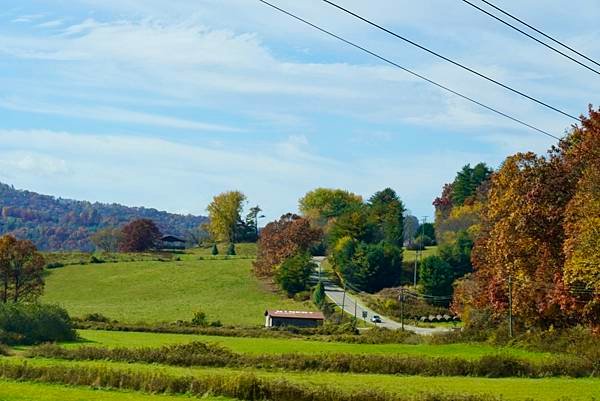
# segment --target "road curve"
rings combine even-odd
[[[346,313],[359,319],[363,319],[363,311],[367,314],[365,319],[368,323],[375,314],[381,317],[382,323],[377,323],[377,327],[383,327],[389,329],[398,330],[403,327],[400,323],[378,313],[367,307],[359,301],[355,295],[348,292],[344,293],[343,289],[328,278],[322,277],[325,288],[325,293],[327,297]],[[436,332],[442,332],[448,330],[443,328],[422,328],[405,324],[403,329],[423,335],[430,335]],[[326,257],[314,257],[313,260],[319,267]],[[315,278],[319,279],[317,274]]]

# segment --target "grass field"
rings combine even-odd
[[[576,379],[560,378],[526,379],[516,378],[496,379],[465,377],[435,377],[353,374],[267,371],[261,370],[244,369],[243,372],[251,372],[260,377],[282,379],[308,386],[330,386],[349,391],[363,389],[377,389],[394,393],[399,393],[411,395],[426,392],[438,392],[446,394],[489,394],[502,397],[504,400],[517,401],[531,400],[542,401],[570,400],[575,401],[591,401],[600,397],[600,379]],[[164,373],[176,376],[195,376],[240,373],[242,370],[219,368],[185,368],[157,365],[111,362],[66,361],[50,359],[34,359],[27,362],[33,365],[41,366],[48,365],[57,365],[81,367],[86,366],[97,366],[146,372],[150,371]]]
[[[91,389],[84,387],[75,387],[40,383],[18,382],[0,380],[0,400],[3,401],[105,401],[177,401],[190,400],[190,397],[180,396],[150,395],[133,392],[111,391]],[[208,397],[203,399],[209,401],[226,401],[230,399],[219,397]]]
[[[196,310],[203,310],[211,321],[219,320],[225,325],[262,325],[264,311],[269,308],[286,309],[313,309],[312,303],[299,303],[267,290],[251,273],[251,259],[213,260],[199,260],[196,254],[182,255],[181,261],[160,262],[156,261],[108,263],[100,264],[74,265],[51,270],[47,278],[43,302],[60,304],[74,316],[82,316],[89,313],[101,313],[109,318],[131,323],[190,320]]]
[[[317,341],[297,339],[259,338],[203,336],[191,335],[168,334],[83,330],[79,332],[83,342],[67,345],[69,346],[92,345],[114,347],[156,347],[169,344],[176,344],[197,341],[212,343],[217,343],[239,353],[272,353],[276,354],[289,353],[332,353],[425,355],[435,357],[457,357],[465,359],[476,359],[485,355],[506,354],[534,361],[551,358],[552,354],[531,352],[514,348],[500,348],[482,344],[414,345],[404,344],[355,344]]]

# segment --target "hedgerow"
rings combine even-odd
[[[574,377],[587,377],[599,374],[593,363],[584,359],[564,356],[538,362],[534,362],[505,355],[492,355],[473,360],[441,357],[435,358],[419,356],[346,354],[263,354],[259,355],[235,353],[218,345],[194,342],[186,344],[165,346],[158,348],[118,348],[84,347],[68,349],[53,345],[45,345],[32,348],[26,355],[30,357],[42,357],[72,360],[107,360],[132,363],[138,362],[179,366],[190,366],[279,369],[291,371],[321,371],[341,373],[396,374],[409,375],[438,376],[511,377],[525,377],[532,378],[565,376]]]
[[[106,389],[117,389],[139,391],[155,394],[185,394],[200,397],[207,395],[212,395],[235,398],[248,401],[368,401],[500,401],[496,397],[485,395],[467,395],[432,393],[425,393],[414,395],[406,395],[391,393],[380,390],[357,390],[347,391],[327,386],[315,386],[295,384],[282,379],[259,378],[251,374],[207,375],[198,377],[186,376],[173,376],[158,372],[142,372],[130,370],[120,370],[103,367],[35,366],[26,363],[0,362],[0,377],[5,379],[85,386]]]

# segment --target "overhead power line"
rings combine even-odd
[[[422,75],[411,70],[385,57],[378,54],[327,30],[273,4],[265,0],[257,0],[260,2],[309,26],[350,46],[360,50],[384,62],[400,69],[411,75],[427,82],[445,91],[453,94],[459,97],[483,108],[542,134],[557,140],[561,140],[561,138],[535,126],[485,104]]]
[[[589,66],[570,56],[564,52],[542,41],[530,34],[510,23],[480,7],[468,0],[461,0],[465,3],[487,15],[505,25],[526,36],[540,44],[585,68],[599,75],[600,75],[600,71]],[[490,3],[484,0],[480,0],[525,25],[530,28],[564,47],[581,56],[595,64],[600,64],[580,53],[568,46],[567,46],[538,30],[532,26],[507,13]]]
[[[486,4],[505,15],[529,28],[534,31],[557,44],[567,49],[583,58],[592,63],[600,67],[600,63],[585,55],[578,51],[572,47],[542,31],[536,28],[530,24],[510,13],[497,6],[486,0],[479,0]]]
[[[376,23],[329,0],[321,0],[324,2],[360,20],[397,38],[439,58],[467,71],[497,85],[534,102],[545,107],[579,122],[581,121],[579,118],[562,110],[512,87],[486,75],[474,69],[445,56],[401,35],[386,28]]]

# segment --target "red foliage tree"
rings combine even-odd
[[[255,273],[259,276],[271,276],[274,272],[275,267],[282,263],[285,259],[303,251],[307,251],[310,247],[319,242],[322,236],[322,231],[311,227],[310,222],[306,219],[294,214],[286,214],[276,221],[270,223],[261,231],[258,243],[258,253],[256,262],[254,262],[254,267]]]
[[[159,229],[153,221],[148,219],[139,219],[131,222],[122,228],[122,238],[118,248],[122,252],[142,252],[154,248],[161,236]]]

